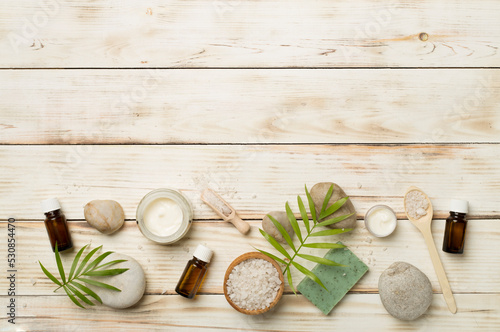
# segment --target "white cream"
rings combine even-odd
[[[365,218],[365,223],[368,229],[372,234],[376,236],[383,237],[388,235],[392,233],[396,227],[397,219],[393,211],[387,207],[383,206],[377,206],[369,210]]]
[[[149,231],[155,235],[160,236],[169,236],[175,233],[181,226],[184,216],[181,207],[173,199],[161,197],[156,199],[147,205],[145,208],[143,216],[144,224]]]

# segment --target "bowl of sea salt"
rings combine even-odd
[[[284,289],[284,279],[279,264],[269,257],[259,252],[250,252],[237,257],[230,265],[227,270],[225,275],[223,288],[226,299],[233,308],[239,312],[249,315],[257,315],[268,311],[276,305],[282,297]]]

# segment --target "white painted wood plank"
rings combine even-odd
[[[21,67],[25,68],[98,67],[299,67],[307,66],[318,67],[451,67],[462,66],[483,67],[500,65],[500,56],[497,50],[500,44],[498,12],[500,8],[498,1],[486,0],[472,2],[465,0],[445,1],[402,1],[397,3],[375,0],[363,0],[344,2],[324,0],[309,2],[298,0],[248,1],[230,0],[150,1],[115,0],[104,3],[55,0],[38,1],[31,0],[22,2],[4,1],[0,4],[0,11],[4,14],[0,23],[0,57],[4,68]],[[429,37],[419,39],[420,33],[427,33]]]
[[[287,200],[296,212],[296,195],[304,195],[304,183],[310,188],[317,182],[333,181],[339,184],[351,198],[360,218],[374,204],[388,204],[403,218],[403,194],[411,184],[420,187],[430,196],[435,208],[435,218],[447,217],[450,197],[469,199],[471,218],[500,216],[497,196],[500,183],[500,166],[493,156],[500,155],[500,144],[473,144],[469,145],[397,145],[393,146],[361,145],[284,145],[208,146],[204,145],[182,146],[0,146],[0,156],[3,170],[0,174],[0,218],[15,217],[19,219],[44,219],[38,207],[40,201],[49,197],[58,197],[69,219],[83,219],[83,206],[92,199],[115,199],[124,207],[126,218],[134,220],[137,205],[144,195],[155,188],[168,187],[182,190],[192,202],[196,219],[220,219],[200,200],[200,192],[208,186],[217,191],[246,219],[261,218],[270,211],[283,209]]]
[[[348,294],[334,309],[329,315],[325,316],[302,296],[285,295],[273,312],[257,316],[246,316],[233,310],[222,295],[205,295],[189,300],[176,296],[146,296],[137,307],[121,311],[103,307],[92,308],[83,310],[75,306],[66,298],[50,296],[42,297],[18,297],[18,315],[15,328],[30,330],[88,330],[92,329],[107,330],[129,330],[194,331],[319,331],[332,330],[365,331],[369,330],[382,331],[427,331],[431,330],[448,331],[476,331],[497,331],[500,326],[500,303],[498,295],[457,295],[458,313],[454,315],[449,312],[441,295],[434,295],[433,302],[426,314],[417,320],[410,322],[401,321],[394,318],[385,311],[377,294]]]
[[[175,294],[175,287],[187,261],[192,258],[192,254],[197,245],[201,243],[214,250],[214,257],[211,263],[209,272],[201,290],[205,294],[222,293],[222,285],[226,269],[236,257],[247,252],[254,251],[253,246],[271,252],[276,252],[263,238],[257,230],[262,227],[260,222],[251,222],[252,230],[247,236],[241,236],[233,226],[225,223],[195,223],[184,240],[169,246],[161,246],[149,241],[142,235],[133,221],[128,221],[123,229],[110,236],[104,235],[92,228],[85,222],[70,222],[70,228],[75,248],[79,249],[89,242],[94,247],[104,244],[104,251],[114,251],[132,256],[141,263],[145,271],[147,281],[146,294]],[[454,293],[500,293],[500,260],[497,243],[500,232],[500,220],[474,220],[469,222],[464,255],[447,254],[441,251],[444,229],[444,221],[440,220],[433,222],[433,236]],[[429,278],[435,292],[441,292],[424,240],[416,228],[407,220],[399,221],[397,231],[389,238],[376,238],[370,235],[360,219],[355,230],[344,235],[325,237],[325,241],[335,242],[340,240],[371,269],[355,286],[353,292],[378,292],[378,280],[382,272],[395,261],[403,261],[413,264],[424,272]],[[52,295],[55,285],[45,277],[38,264],[40,260],[49,270],[57,275],[57,269],[43,223],[39,222],[17,222],[16,240],[17,246],[17,266],[18,274],[17,283],[18,295]],[[64,266],[70,266],[76,252],[63,254]],[[326,250],[304,248],[303,252],[321,256],[325,254]],[[293,275],[295,286],[304,277],[293,268]],[[7,278],[0,278],[0,289],[7,289],[8,282]],[[311,268],[316,264],[303,260],[298,260],[306,267]],[[0,224],[0,234],[7,234],[5,222]],[[286,292],[291,293],[290,287],[286,286]]]
[[[201,143],[329,143],[500,142],[500,70],[368,70],[63,70],[0,71],[0,81],[5,82],[0,89],[0,143],[20,144]]]

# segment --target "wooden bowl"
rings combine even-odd
[[[229,266],[225,274],[223,288],[225,297],[229,304],[236,310],[244,314],[251,315],[256,315],[264,313],[268,311],[276,305],[281,298],[283,294],[284,290],[284,279],[283,274],[280,267],[276,261],[265,255],[259,252],[250,252],[242,255],[236,258]],[[276,297],[271,304],[267,307],[263,309],[253,310],[249,310],[238,307],[233,301],[229,298],[227,290],[227,281],[231,272],[235,266],[244,261],[252,258],[263,259],[271,263],[277,269],[279,277],[281,281],[281,285]]]

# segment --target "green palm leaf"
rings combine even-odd
[[[326,290],[328,290],[317,276],[311,271],[301,265],[297,263],[292,261],[292,264],[302,273],[309,278],[314,281]]]
[[[306,211],[302,200],[300,196],[297,197],[298,204],[302,219],[305,225],[307,232],[310,233],[310,227],[309,220],[307,215],[307,211]]]
[[[128,268],[122,268],[120,269],[114,269],[104,270],[90,271],[82,274],[82,275],[87,276],[112,276],[121,274],[129,270]]]
[[[328,259],[326,259],[322,257],[318,257],[310,255],[302,254],[298,254],[298,256],[305,259],[319,264],[331,266],[340,266],[345,267],[345,265],[340,264]]]
[[[334,185],[332,184],[329,189],[324,199],[320,213],[321,214],[326,210],[328,203],[332,195],[334,187]]]
[[[313,220],[313,221],[315,225],[318,221],[318,219],[316,217],[316,207],[314,207],[314,202],[312,199],[311,195],[307,189],[307,186],[304,186],[306,189],[307,202],[309,203],[309,212],[311,212],[311,217]]]
[[[101,298],[93,291],[87,287],[73,280],[73,281],[69,282],[74,286],[75,286],[79,288],[87,294],[95,299],[100,303],[102,304],[103,303]]]
[[[91,279],[79,277],[80,278],[75,278],[78,280],[94,286],[95,286],[112,290],[116,291],[121,292],[121,290],[111,285],[104,283]]]
[[[260,229],[259,230],[260,232],[269,243],[277,250],[287,258],[291,260],[291,256],[288,253],[274,238],[264,231]]]
[[[130,270],[127,268],[103,269],[103,268],[126,261],[127,260],[115,260],[99,265],[105,258],[109,256],[112,252],[107,252],[99,256],[91,262],[92,256],[103,246],[100,246],[90,251],[80,263],[80,259],[88,245],[86,245],[79,250],[72,263],[67,280],[65,274],[58,248],[56,244],[54,252],[57,266],[62,282],[58,280],[55,276],[46,269],[40,261],[39,264],[44,274],[59,287],[54,290],[54,292],[63,287],[65,292],[72,302],[79,307],[84,308],[83,304],[92,305],[96,305],[86,296],[90,296],[102,304],[101,298],[96,293],[86,286],[76,281],[77,280],[98,287],[120,292],[121,290],[111,285],[91,279],[81,277],[83,276],[97,276],[101,277],[118,275]]]
[[[316,233],[311,233],[310,236],[326,236],[335,235],[348,232],[352,230],[352,229],[348,228],[350,229],[333,229],[321,231],[315,232]]]
[[[68,278],[68,280],[71,280],[75,271],[76,267],[81,256],[83,252],[87,247],[89,245],[85,245],[79,250],[73,261]]]
[[[288,233],[284,228],[275,218],[270,215],[267,215],[267,217],[271,220],[273,224],[278,230],[287,243],[292,249],[295,253],[296,251],[296,250],[291,238]]]
[[[354,213],[350,213],[352,214],[344,215],[326,220],[322,222],[318,223],[318,226],[328,226],[337,223],[346,219],[354,215]]]
[[[317,222],[316,212],[314,202],[307,188],[307,186],[305,186],[306,195],[307,197],[310,210],[311,216],[315,225]]]
[[[340,199],[334,203],[329,207],[322,213],[320,215],[319,219],[322,219],[332,214],[337,211],[340,207],[342,207],[349,198],[350,197],[345,197]]]
[[[127,260],[122,259],[120,260],[114,260],[98,266],[93,270],[95,270],[104,268],[104,267],[116,264],[123,262],[126,262]]]
[[[82,308],[86,308],[78,302],[74,296],[67,287],[66,285],[64,286],[63,287],[63,288],[66,293],[73,303],[74,303],[78,306]]]
[[[62,286],[62,283],[58,280],[44,267],[40,261],[39,262],[40,266],[45,275],[51,280],[55,283],[60,286]]]
[[[313,248],[326,249],[330,249],[345,248],[346,246],[341,244],[333,243],[309,243],[303,245],[304,247]]]
[[[290,286],[295,295],[297,295],[296,291],[293,285],[292,277],[289,267],[286,272],[287,274],[287,279],[288,283]]]
[[[66,282],[65,274],[64,269],[62,264],[60,255],[58,251],[58,246],[56,241],[55,248],[55,256],[58,269],[60,275],[62,280],[62,283],[65,284]]]
[[[285,205],[287,216],[294,231],[297,236],[300,243],[298,247],[294,246],[289,235],[285,230],[283,226],[270,216],[268,216],[294,252],[292,257],[272,236],[260,229],[259,230],[263,237],[279,252],[288,260],[288,262],[274,255],[263,250],[255,249],[280,263],[285,265],[283,273],[287,275],[287,280],[293,292],[296,293],[293,283],[291,271],[292,266],[298,270],[308,278],[312,280],[325,289],[326,288],[318,277],[314,273],[295,261],[295,257],[320,264],[339,267],[345,266],[328,259],[307,254],[300,253],[302,247],[317,249],[330,249],[345,248],[343,244],[325,242],[307,243],[309,237],[327,236],[350,232],[353,229],[337,229],[317,230],[317,226],[322,227],[331,225],[346,219],[354,214],[350,214],[332,218],[318,223],[318,217],[314,202],[306,186],[305,190],[312,220],[311,224],[301,196],[297,196],[297,200],[301,216],[306,229],[306,234],[302,233],[293,212],[287,201]],[[329,216],[339,209],[348,199],[348,197],[340,199],[327,208],[328,204],[333,194],[334,186],[331,185],[323,200],[323,205],[319,215],[319,219],[323,219]]]
[[[84,268],[87,263],[90,259],[98,250],[102,248],[102,245],[98,247],[89,252],[85,257],[80,264],[76,273],[76,275],[80,275],[80,274]]]
[[[300,242],[303,242],[301,232],[296,219],[294,215],[289,206],[288,201],[285,205],[287,215],[291,225]]]
[[[83,273],[84,274],[89,271],[98,264],[105,258],[114,252],[110,251],[109,251],[102,254],[96,259],[88,265],[85,269]]]
[[[260,252],[273,259],[278,262],[286,265],[287,263],[282,259],[270,253],[263,250],[258,249],[254,247],[254,249],[255,249]]]
[[[90,306],[96,305],[93,303],[86,297],[74,287],[72,285],[68,284],[65,286],[68,287],[72,292],[75,295],[82,301],[88,305],[92,305]]]

